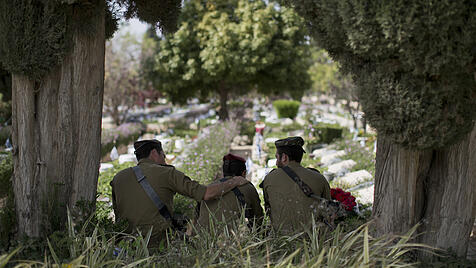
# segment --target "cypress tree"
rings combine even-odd
[[[13,149],[14,174],[13,179],[18,235],[35,237],[64,228],[67,207],[71,209],[74,216],[85,217],[94,209],[100,156],[100,145],[102,106],[104,86],[104,53],[105,39],[113,35],[120,17],[135,17],[171,32],[174,28],[181,2],[177,0],[158,1],[151,0],[0,0],[0,64],[12,75]]]
[[[367,119],[378,132],[374,216],[377,220],[377,229],[380,233],[401,232],[419,222],[423,223],[420,230],[426,233],[418,239],[423,242],[439,247],[450,248],[460,256],[466,255],[467,243],[474,218],[472,212],[476,199],[475,193],[476,133],[475,127],[476,111],[476,8],[473,1],[462,0],[446,1],[418,1],[396,0],[368,1],[350,0],[288,0],[306,20],[314,39],[340,63],[343,71],[351,74],[358,88],[358,93]]]

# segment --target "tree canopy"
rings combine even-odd
[[[293,0],[287,2],[292,3],[300,15],[305,18],[314,38],[319,46],[327,50],[333,58],[341,64],[343,70],[352,74],[358,88],[358,94],[367,118],[380,134],[390,138],[396,143],[417,149],[440,148],[457,142],[473,128],[476,112],[476,85],[475,78],[476,56],[476,6],[470,1],[459,0],[453,1],[358,1],[354,0],[338,1]]]
[[[310,80],[307,73],[309,62],[306,58],[308,54],[308,44],[305,39],[306,33],[303,20],[292,9],[280,6],[272,2],[242,0],[232,1],[213,1],[207,2],[192,0],[185,4],[179,28],[175,34],[166,36],[161,42],[157,58],[157,69],[160,76],[160,88],[175,102],[182,102],[189,98],[197,95],[204,98],[215,92],[223,94],[227,92],[240,93],[253,89],[266,93],[288,91],[298,95],[310,86]]]

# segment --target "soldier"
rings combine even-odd
[[[263,190],[264,194],[266,211],[270,216],[273,229],[286,233],[294,233],[302,231],[311,225],[312,217],[323,213],[319,210],[324,202],[331,199],[330,191],[330,187],[326,179],[316,170],[302,167],[300,163],[305,152],[302,147],[305,141],[300,137],[289,137],[289,138],[277,140],[275,144],[277,150],[276,155],[278,169],[271,171],[264,179],[260,186]]]
[[[205,227],[209,226],[210,211],[212,213],[212,217],[219,221],[225,219],[227,223],[232,223],[240,218],[242,210],[246,211],[244,215],[248,222],[248,226],[251,227],[255,224],[260,227],[263,216],[263,211],[258,194],[255,188],[250,182],[246,184],[235,188],[233,190],[225,194],[218,199],[210,200],[201,202],[198,220],[198,225]],[[246,176],[246,160],[238,156],[232,154],[228,154],[223,157],[223,171],[224,177],[217,182],[223,182],[228,180],[235,176]]]
[[[116,218],[126,219],[129,224],[127,232],[132,233],[138,229],[145,235],[152,227],[152,232],[149,247],[157,247],[166,236],[166,230],[170,227],[174,227],[173,212],[173,196],[178,193],[199,201],[204,200],[211,200],[224,194],[236,187],[248,183],[245,178],[236,176],[224,182],[207,186],[201,185],[166,163],[165,154],[159,141],[155,140],[143,140],[134,143],[135,153],[138,163],[136,167],[124,169],[117,174],[111,182],[112,190],[113,207]]]

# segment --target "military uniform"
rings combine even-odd
[[[224,219],[228,224],[241,218],[242,208],[234,192],[230,191],[218,199],[203,201],[200,204],[200,213],[198,219],[198,224],[203,227],[208,227],[209,225],[210,211],[215,219],[221,223]],[[247,207],[250,211],[254,218],[247,220],[252,221],[254,220],[260,226],[263,216],[263,211],[258,194],[254,186],[250,183],[243,185],[236,188],[242,193]],[[232,177],[226,177],[226,179],[230,179]]]
[[[264,179],[260,186],[263,188],[266,208],[270,215],[272,225],[274,229],[287,233],[293,233],[302,231],[311,224],[313,215],[319,214],[316,199],[306,196],[299,186],[282,168],[278,168],[269,173]],[[330,187],[326,179],[317,171],[303,167],[295,161],[291,161],[287,166],[298,175],[301,180],[310,187],[316,196],[331,200]],[[299,141],[286,139],[275,142],[277,147],[283,144],[283,146],[302,146],[304,142],[301,137]]]
[[[111,182],[114,210],[116,217],[122,218],[127,220],[129,224],[128,232],[131,233],[137,228],[145,235],[152,226],[153,228],[151,239],[149,245],[153,246],[157,245],[161,240],[165,238],[167,228],[171,225],[159,212],[156,206],[138,182],[132,168],[128,168],[119,172]],[[192,180],[176,169],[172,166],[166,165],[160,165],[147,158],[144,158],[139,161],[138,165],[154,190],[171,213],[173,212],[173,198],[176,192],[201,202],[205,194],[206,187]]]

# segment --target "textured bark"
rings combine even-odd
[[[470,134],[460,142],[447,148],[439,150],[417,151],[406,150],[394,144],[383,138],[379,138],[377,154],[374,205],[373,212],[378,234],[394,233],[398,234],[406,231],[418,223],[422,224],[419,230],[422,234],[417,241],[441,248],[448,249],[460,256],[466,256],[468,241],[474,221],[475,214],[476,194],[476,126]]]
[[[222,121],[228,120],[229,118],[227,103],[228,95],[228,89],[223,85],[222,85],[219,91],[220,105],[219,115],[219,119]]]
[[[37,237],[48,231],[59,228],[65,223],[66,208],[77,209],[78,201],[94,201],[95,199],[100,157],[100,142],[104,72],[104,13],[94,20],[94,33],[74,33],[73,41],[74,47],[61,64],[40,81],[34,81],[27,77],[17,74],[13,74],[13,133],[14,191],[19,235]]]

